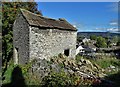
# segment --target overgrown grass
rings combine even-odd
[[[77,54],[75,59],[77,63],[84,57],[79,55],[78,55]]]
[[[84,82],[83,83],[83,78],[82,80],[79,76],[73,75],[69,75],[63,71],[61,69],[61,71],[57,73],[58,72],[52,72],[42,80],[42,87],[91,87],[91,85],[92,81],[86,82],[88,81]]]
[[[87,85],[87,87],[90,87],[90,84],[93,82],[90,82],[86,84],[82,83],[83,82],[80,78],[80,77],[73,75],[71,76],[67,74],[67,73],[62,70],[59,72],[55,72],[53,71],[47,76],[42,79],[35,75],[32,75],[34,74],[28,72],[28,70],[30,66],[30,64],[28,64],[24,66],[22,65],[21,67],[20,65],[18,66],[19,65],[15,66],[13,63],[12,61],[9,65],[9,67],[8,67],[6,72],[5,73],[5,79],[2,84],[5,84],[3,85],[11,83],[12,80],[11,79],[13,72],[16,67],[18,67],[21,69],[22,75],[25,81],[25,87],[32,87],[30,86],[35,87],[64,87],[68,86],[66,87],[72,86],[70,87],[78,86],[82,87],[80,86],[84,85],[82,86]],[[16,81],[20,79],[20,76],[14,75],[17,77],[16,80]]]
[[[4,80],[2,82],[3,84],[10,83],[11,79],[12,72],[15,66],[14,65],[12,60],[11,62],[10,60],[9,65],[4,75]]]
[[[91,64],[97,64],[100,68],[105,70],[105,72],[103,73],[107,74],[107,76],[103,78],[106,80],[111,81],[113,82],[115,87],[120,87],[120,83],[119,85],[120,81],[120,59],[118,59],[114,57],[110,57],[104,56],[102,54],[101,59],[87,59],[89,60],[93,63]],[[77,54],[76,59],[77,62],[80,61],[81,58],[84,58],[82,57],[78,55]],[[110,72],[109,73],[108,67],[110,67],[111,66],[115,66],[115,68],[113,71],[112,68]],[[117,67],[118,71],[116,69]]]
[[[32,87],[36,86],[35,87],[39,86],[40,87],[40,85],[44,87],[45,86],[50,87],[54,86],[55,87],[65,87],[65,85],[77,85],[75,86],[80,85],[78,86],[82,87],[84,86],[80,86],[85,84],[86,83],[87,83],[88,86],[86,87],[89,87],[89,84],[91,84],[91,82],[85,82],[82,81],[81,78],[77,78],[80,76],[70,76],[66,74],[66,73],[62,71],[63,72],[52,72],[47,76],[43,79],[39,78],[38,76],[34,75],[33,74],[28,72],[30,67],[31,67],[31,63],[26,64],[28,65],[24,65],[20,66],[19,64],[20,69],[21,67],[22,74],[25,80],[26,85],[29,87],[32,85],[35,85]],[[97,60],[87,59],[89,60],[94,64],[95,63],[100,66],[100,67],[105,69],[106,68],[110,66],[111,65],[116,67],[120,67],[120,60],[115,58],[103,58],[101,59],[95,59]],[[16,66],[13,63],[13,61],[10,61],[9,65],[6,72],[5,73],[5,81],[4,79],[3,84],[6,84],[11,82],[11,76],[13,71]],[[76,62],[79,62],[81,58],[83,58],[82,56],[77,55],[76,58]],[[59,66],[62,68],[64,68],[64,64],[60,63]],[[52,64],[52,62],[47,62],[50,64],[48,65]],[[86,59],[88,58],[85,58]],[[50,86],[47,86],[48,85]]]
[[[35,75],[32,74],[28,72],[31,65],[31,63],[29,63],[25,65],[14,65],[13,61],[10,61],[7,69],[4,75],[5,78],[4,79],[2,82],[3,85],[8,84],[9,84],[13,81],[12,80],[11,78],[15,78],[13,76],[13,72],[16,67],[19,67],[21,69],[22,75],[25,81],[26,86],[28,86],[28,87],[32,85],[40,85],[40,81],[41,83],[40,79],[41,78],[39,78]],[[20,78],[16,79],[16,80],[20,80],[18,79]],[[16,74],[20,75],[17,73],[16,73]],[[18,77],[19,77],[19,76],[18,75]]]
[[[120,72],[120,59],[118,59],[114,57],[110,56],[112,57],[104,56],[102,54],[101,58],[91,59],[93,58],[90,59],[89,57],[89,59],[85,57],[78,55],[76,57],[76,62],[77,62],[81,61],[79,60],[83,58],[88,60],[91,61],[92,64],[94,65],[94,64],[98,66],[100,69],[104,69],[106,74],[109,75],[117,73],[119,70]],[[115,67],[114,71],[112,68],[109,72],[108,67],[110,70],[110,66],[114,66]]]
[[[92,60],[93,61],[97,64],[102,68],[106,68],[110,66],[111,65],[116,67],[120,67],[120,60],[115,58],[104,58],[100,59]]]

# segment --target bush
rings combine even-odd
[[[52,72],[52,73],[44,78],[42,82],[42,86],[45,87],[64,87],[64,86],[69,84],[70,83],[69,78],[66,74],[67,73],[62,72],[58,73]]]
[[[82,56],[78,55],[77,54],[75,59],[77,63],[79,62],[81,58],[84,58]]]
[[[13,61],[10,61],[9,64],[9,66],[8,66],[6,71],[3,77],[2,78],[4,77],[4,81],[3,79],[2,84],[5,84],[10,82],[11,80],[11,75],[14,68],[15,67]]]
[[[97,36],[95,35],[91,35],[90,38],[92,40],[97,40]]]
[[[71,76],[66,73],[63,71],[62,71],[58,73],[54,72],[52,72],[47,76],[43,78],[42,83],[42,87],[74,87],[79,85],[80,87],[81,83],[80,85],[80,80],[79,76],[71,75]]]
[[[100,48],[104,48],[108,46],[107,45],[105,38],[101,37],[100,35],[97,39],[96,46]]]

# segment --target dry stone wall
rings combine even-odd
[[[14,21],[13,34],[13,38],[14,52],[15,50],[18,51],[14,54],[14,58],[16,61],[17,59],[19,64],[24,64],[28,62],[29,56],[29,26],[27,22],[23,16],[21,15],[23,14],[19,14],[17,17],[15,23]],[[16,58],[15,55],[19,56]]]
[[[75,56],[76,46],[76,42],[77,32],[75,31],[70,31],[55,29],[43,29],[36,27],[31,27],[30,25],[29,29],[30,27],[30,32],[29,36],[30,42],[29,41],[30,47],[29,46],[30,52],[30,59],[46,59],[50,60],[48,59],[53,56],[57,56],[60,53],[64,53],[65,48],[66,49],[69,49],[70,52],[69,55],[70,58],[74,58]]]

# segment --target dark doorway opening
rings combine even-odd
[[[65,49],[64,52],[65,55],[68,56],[69,56],[69,49]]]

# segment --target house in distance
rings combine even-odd
[[[24,64],[34,59],[48,59],[51,57],[56,56],[60,53],[64,54],[69,57],[72,58],[74,58],[76,53],[76,43],[77,33],[77,29],[70,24],[64,19],[61,18],[58,20],[44,17],[40,15],[35,14],[24,9],[20,9],[20,12],[16,18],[15,23],[14,21],[13,32],[13,37],[14,55],[14,63],[17,64]]]

